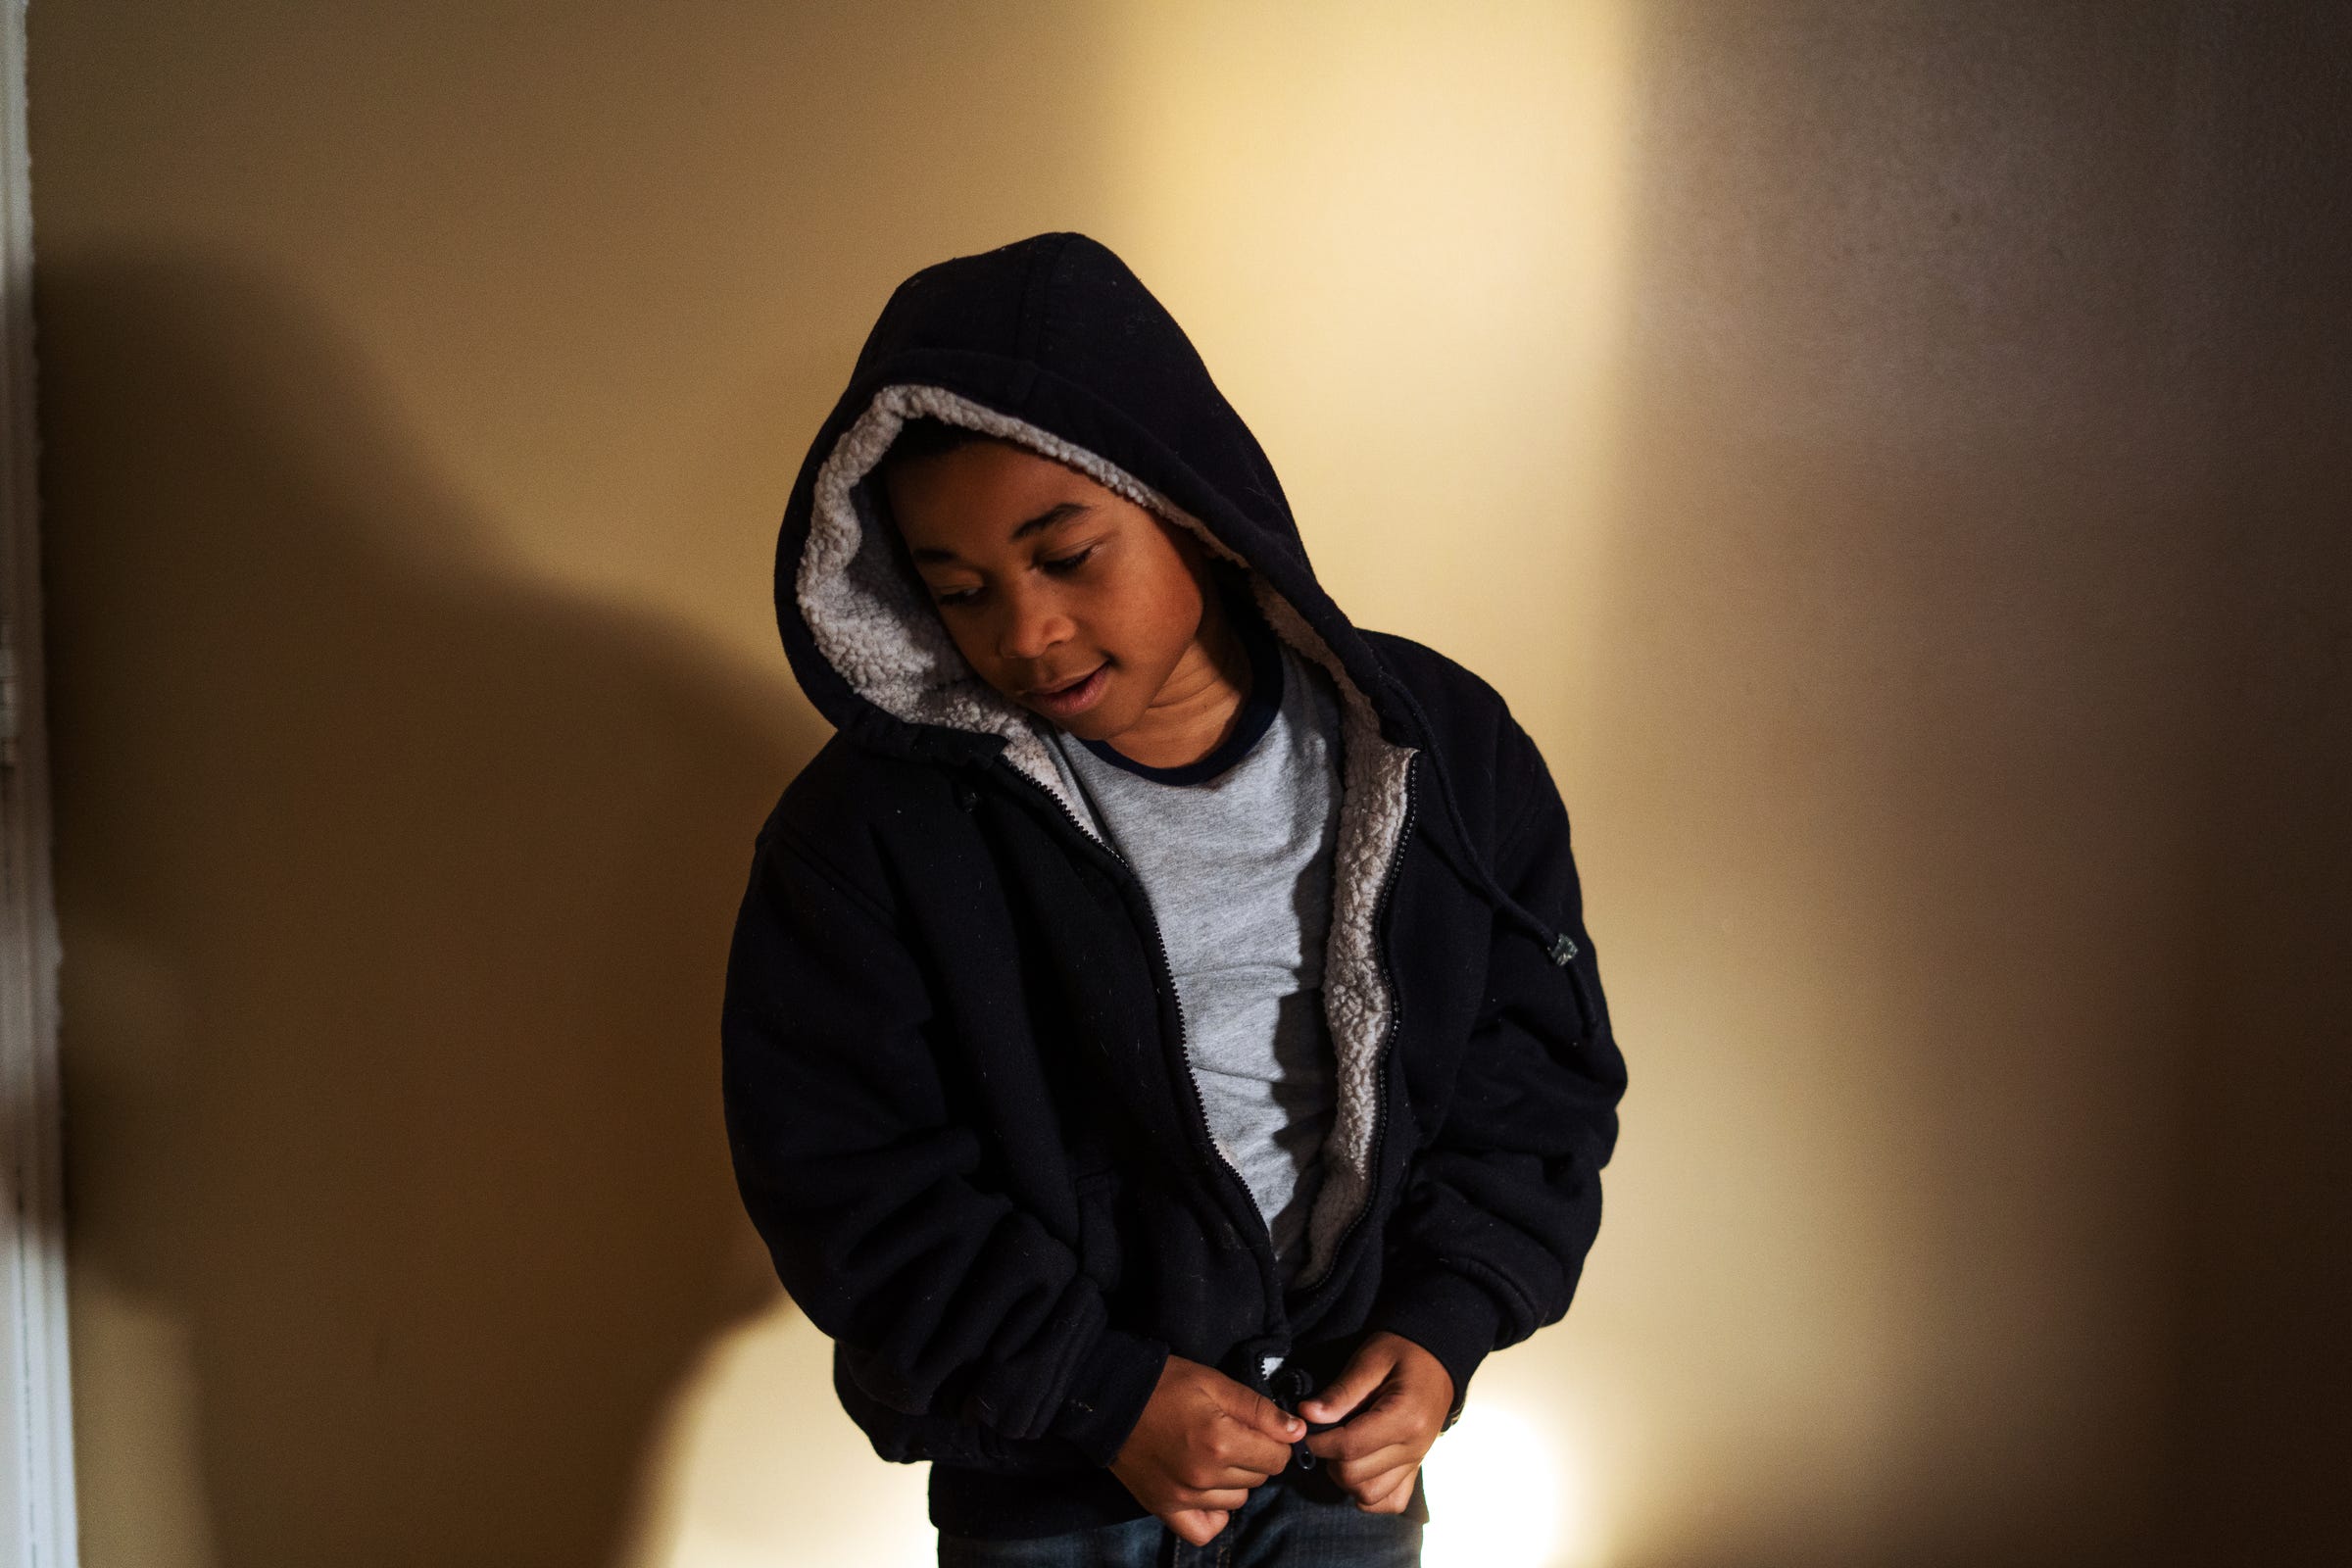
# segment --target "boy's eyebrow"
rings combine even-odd
[[[1058,504],[1017,525],[1008,536],[1011,540],[1017,540],[1091,512],[1093,508],[1087,503],[1068,501]],[[954,552],[943,547],[914,547],[910,554],[916,562],[948,564],[957,562],[960,558]]]

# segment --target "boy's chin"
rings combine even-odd
[[[1127,721],[1110,713],[1112,694],[1107,693],[1082,713],[1066,717],[1057,716],[1015,696],[1012,700],[1040,720],[1083,740],[1105,742],[1128,727]]]
[[[1106,741],[1122,730],[1125,726],[1105,721],[1099,705],[1082,714],[1066,719],[1060,718],[1033,708],[1029,710],[1041,720],[1082,740]]]

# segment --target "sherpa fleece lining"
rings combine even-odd
[[[1191,530],[1213,554],[1248,568],[1250,564],[1168,499],[1099,456],[1027,423],[934,385],[885,386],[830,452],[816,478],[809,531],[796,572],[796,599],[817,648],[861,697],[900,719],[1003,735],[1005,760],[1063,804],[1091,834],[1090,814],[1064,789],[1037,717],[982,681],[957,651],[918,581],[904,570],[890,547],[888,521],[865,480],[908,418],[926,416],[1015,443],[1074,469],[1134,504]],[[1330,672],[1342,697],[1343,789],[1322,998],[1335,1056],[1336,1113],[1323,1150],[1324,1181],[1311,1214],[1301,1284],[1318,1281],[1369,1191],[1379,1062],[1394,1005],[1379,967],[1373,924],[1381,882],[1402,832],[1412,750],[1383,738],[1372,706],[1320,637],[1260,572],[1248,571],[1254,598],[1275,633]]]

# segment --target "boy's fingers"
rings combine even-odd
[[[1386,1381],[1395,1366],[1395,1355],[1368,1343],[1359,1347],[1338,1378],[1311,1398],[1300,1402],[1300,1413],[1313,1422],[1328,1423],[1342,1421]]]
[[[1287,1447],[1281,1450],[1282,1464],[1269,1469],[1246,1464],[1227,1463],[1196,1484],[1206,1487],[1250,1489],[1263,1484],[1282,1469],[1287,1468],[1291,1452]]]
[[[1271,1439],[1287,1445],[1304,1436],[1304,1421],[1284,1410],[1270,1398],[1246,1389],[1241,1389],[1240,1408],[1231,1412]]]
[[[1290,1442],[1260,1429],[1236,1420],[1228,1423],[1218,1437],[1215,1451],[1215,1460],[1227,1467],[1256,1471],[1263,1477],[1278,1473],[1288,1466],[1291,1456]]]
[[[1395,1481],[1384,1483],[1377,1482],[1365,1488],[1364,1493],[1370,1494],[1371,1500],[1358,1502],[1363,1511],[1374,1513],[1401,1513],[1408,1506],[1418,1465],[1406,1465],[1397,1470]],[[1375,1490],[1384,1485],[1386,1490]]]
[[[1411,1412],[1377,1402],[1348,1423],[1310,1435],[1305,1441],[1308,1449],[1320,1458],[1342,1460],[1359,1459],[1395,1445],[1411,1442],[1414,1434]]]
[[[1385,1489],[1385,1478],[1393,1476],[1397,1470],[1413,1468],[1421,1455],[1408,1446],[1397,1445],[1384,1448],[1358,1459],[1333,1465],[1329,1473],[1340,1486],[1360,1495],[1373,1494]]]
[[[1181,1509],[1162,1516],[1162,1522],[1190,1545],[1203,1546],[1224,1529],[1228,1518],[1228,1512],[1223,1510]]]

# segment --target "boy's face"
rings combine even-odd
[[[1077,736],[1107,742],[1135,725],[1197,645],[1206,604],[1205,564],[1197,540],[1065,466],[1007,443],[988,438],[892,468],[885,481],[891,511],[946,628],[974,670],[993,688]]]

